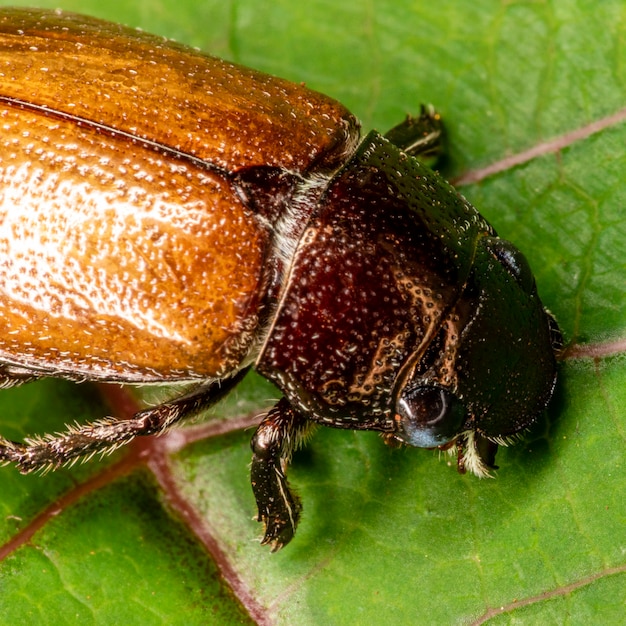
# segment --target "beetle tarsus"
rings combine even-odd
[[[286,476],[286,469],[294,449],[309,430],[311,423],[292,408],[284,397],[272,409],[262,421],[251,442],[253,453],[251,469],[251,481],[258,508],[257,521],[265,523],[265,531],[261,545],[271,544],[272,552],[279,550],[293,538],[299,519],[302,507],[299,498],[290,488]]]

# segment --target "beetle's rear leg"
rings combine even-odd
[[[253,456],[251,468],[251,481],[258,508],[257,520],[265,524],[265,533],[261,544],[271,544],[273,552],[279,550],[293,538],[300,517],[301,507],[299,498],[291,491],[286,478],[286,469],[294,450],[306,435],[313,424],[292,408],[284,397],[272,408],[261,423],[251,441]]]
[[[108,416],[91,424],[68,426],[65,432],[26,439],[24,443],[16,443],[0,437],[0,462],[15,463],[23,474],[37,469],[58,467],[64,464],[73,462],[80,458],[87,459],[98,453],[106,454],[129,442],[136,437],[163,433],[174,424],[207,408],[219,400],[244,377],[247,369],[241,371],[231,378],[200,386],[185,396],[136,413],[132,418],[125,420]]]

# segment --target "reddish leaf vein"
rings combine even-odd
[[[547,154],[555,153],[571,145],[605,129],[626,121],[626,107],[606,117],[536,145],[520,153],[508,156],[492,163],[482,168],[468,171],[452,181],[455,186],[462,186],[477,183],[484,179]]]

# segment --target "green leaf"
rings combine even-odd
[[[85,12],[166,35],[224,57],[306,84],[343,102],[362,120],[365,129],[387,130],[423,102],[432,102],[445,117],[450,151],[445,175],[463,184],[462,191],[497,228],[524,251],[535,271],[542,299],[559,320],[567,341],[557,392],[544,420],[519,445],[499,451],[497,479],[483,480],[458,475],[448,458],[425,450],[389,450],[375,434],[320,429],[305,450],[295,456],[290,476],[306,507],[297,536],[285,550],[272,555],[256,541],[260,534],[249,484],[250,432],[245,416],[270,406],[279,393],[256,377],[246,380],[205,428],[117,452],[113,457],[41,476],[21,476],[12,468],[1,469],[0,613],[7,624],[189,624],[270,623],[283,624],[619,623],[626,600],[626,469],[624,459],[626,425],[626,222],[623,218],[626,125],[610,116],[626,108],[626,16],[622,0],[555,0],[551,2],[443,0],[435,4],[408,1],[275,3],[160,0],[141,2],[40,0],[39,5]],[[93,420],[107,412],[92,387],[45,381],[0,393],[3,435],[14,439],[62,428],[64,422]]]

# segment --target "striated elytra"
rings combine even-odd
[[[192,383],[187,395],[138,413],[129,421],[110,418],[22,444],[0,438],[0,457],[26,472],[117,447],[136,436],[157,433],[222,398],[252,366],[281,389],[284,396],[262,421],[253,438],[252,484],[267,543],[277,550],[293,538],[301,507],[284,474],[293,449],[314,424],[380,431],[386,442],[457,451],[459,468],[484,476],[493,465],[496,448],[534,423],[553,394],[560,337],[557,325],[541,303],[527,260],[510,242],[500,239],[482,216],[447,183],[416,159],[437,148],[439,117],[427,108],[383,136],[373,131],[360,140],[358,120],[339,103],[304,87],[211,57],[161,38],[84,16],[55,11],[1,9],[0,17],[0,386],[7,387],[45,376],[128,383]]]

